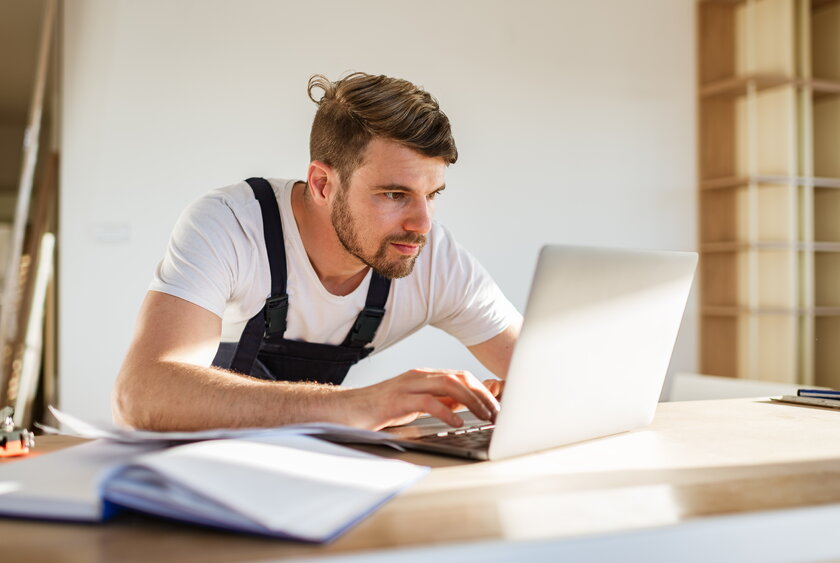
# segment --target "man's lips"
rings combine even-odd
[[[402,254],[407,255],[411,255],[417,253],[421,245],[413,244],[405,244],[392,242],[391,244],[396,250]]]

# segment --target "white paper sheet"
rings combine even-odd
[[[125,444],[99,440],[66,448],[56,452],[12,461],[0,465],[0,515],[82,521],[100,521],[103,517],[103,506],[100,489],[101,484],[110,474],[136,456],[146,453],[159,447],[151,444]]]
[[[377,432],[329,423],[314,423],[291,425],[269,428],[216,429],[201,431],[179,432],[157,432],[136,430],[121,428],[109,423],[99,422],[93,423],[61,411],[55,407],[49,406],[50,411],[64,429],[58,429],[43,425],[38,425],[47,433],[69,435],[92,439],[103,439],[125,443],[154,443],[165,445],[181,442],[189,442],[229,438],[246,438],[297,435],[316,435],[332,441],[340,441],[356,443],[380,443],[387,446],[393,437],[383,432]]]
[[[0,465],[0,515],[52,520],[99,521],[105,518],[106,501],[151,514],[239,531],[317,542],[335,538],[427,472],[428,468],[363,453],[304,435],[276,434],[247,439],[208,440],[167,448],[158,441],[127,444],[102,439],[50,453]]]
[[[404,462],[381,458],[302,435],[276,435],[252,440],[213,440],[190,444],[139,457],[105,483],[104,496],[112,502],[147,512],[188,521],[255,533],[313,541],[327,541],[349,528],[398,492],[424,475],[429,469]]]

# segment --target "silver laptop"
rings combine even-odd
[[[524,317],[524,324],[512,358],[498,416],[495,425],[480,421],[468,413],[463,428],[453,428],[427,416],[407,426],[386,429],[397,436],[396,442],[409,448],[478,459],[500,459],[617,433],[648,425],[652,421],[689,293],[697,262],[696,253],[608,249],[549,245],[541,250]]]

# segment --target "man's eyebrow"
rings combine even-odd
[[[398,184],[387,184],[383,185],[374,186],[373,191],[397,192],[412,193],[418,191],[413,188],[406,186]],[[432,191],[432,193],[441,192],[446,188],[445,183]]]

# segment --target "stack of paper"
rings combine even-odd
[[[150,437],[130,444],[103,439],[51,453],[0,465],[0,515],[61,520],[97,521],[108,517],[115,507],[127,507],[147,513],[210,526],[291,539],[319,542],[333,539],[423,475],[429,468],[367,454],[281,428],[245,438],[207,440],[166,448]]]
[[[155,450],[155,446],[147,444],[129,445],[103,441],[95,441],[55,452],[12,461],[0,465],[0,515],[63,520],[98,521],[110,515],[111,511],[107,510],[100,490],[101,484],[122,465],[139,455]]]
[[[139,457],[105,482],[104,497],[115,504],[158,515],[213,526],[255,533],[317,542],[332,539],[373,511],[398,492],[424,475],[429,469],[400,461],[384,459],[305,436],[286,436],[259,441],[229,440],[199,442]]]
[[[40,424],[35,425],[49,434],[60,434],[92,439],[103,439],[125,443],[150,443],[165,445],[215,439],[268,437],[284,435],[309,435],[316,436],[336,442],[363,443],[372,443],[391,446],[401,450],[403,449],[392,442],[394,436],[385,432],[378,432],[330,423],[308,423],[276,427],[238,428],[223,428],[199,431],[171,431],[165,432],[137,430],[119,427],[109,423],[86,421],[50,406],[50,411],[64,429],[58,429]]]

